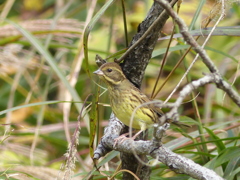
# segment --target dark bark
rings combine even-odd
[[[149,28],[157,18],[161,16],[161,20],[153,27],[151,29],[147,36],[141,42],[137,47],[135,47],[133,51],[127,55],[122,64],[123,71],[127,78],[134,84],[139,88],[141,84],[142,80],[144,76],[145,70],[150,60],[153,51],[158,39],[160,32],[169,16],[168,15],[164,10],[158,3],[154,2],[147,16],[143,22],[139,25],[137,35],[136,33],[132,40],[130,46],[131,46],[138,40],[142,37],[142,36]],[[177,1],[178,0],[176,0],[169,0],[173,6]]]

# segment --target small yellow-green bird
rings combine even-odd
[[[130,127],[130,121],[132,114],[136,108],[145,103],[150,102],[150,99],[130,82],[123,73],[121,67],[117,63],[111,62],[110,63],[106,63],[101,66],[98,70],[94,72],[96,74],[105,82],[108,88],[110,100],[110,104],[112,108],[113,112],[118,119],[126,125]],[[143,131],[155,123],[159,123],[159,118],[164,114],[159,107],[157,107],[153,104],[149,104],[140,107],[136,110],[131,127],[140,130],[134,137],[135,137]]]

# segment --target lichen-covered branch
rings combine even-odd
[[[110,149],[113,149],[118,151],[127,153],[131,154],[133,153],[138,155],[149,155],[161,162],[165,164],[172,170],[178,173],[183,173],[188,175],[194,178],[199,179],[212,180],[210,179],[219,180],[224,180],[213,171],[197,164],[191,160],[177,154],[173,152],[167,148],[159,141],[163,136],[166,129],[155,125],[155,131],[159,132],[157,128],[160,128],[160,133],[154,133],[163,135],[161,137],[158,136],[151,141],[145,141],[141,140],[137,141],[134,141],[130,139],[127,139],[120,143],[114,145],[114,140],[119,132],[119,129],[113,129],[110,127],[106,128],[106,134],[113,134],[113,136],[108,136],[108,138],[102,138],[100,144],[103,145],[103,148],[98,147],[98,151],[95,151],[94,159],[98,159],[103,156],[104,156],[106,151],[106,147]],[[111,116],[113,122],[115,117]],[[168,125],[165,127],[169,127]]]
[[[104,156],[109,152],[113,150],[113,146],[110,144],[112,143],[108,144],[108,142],[112,142],[113,143],[115,138],[119,137],[120,133],[121,135],[122,130],[125,125],[119,120],[117,119],[113,113],[112,113],[110,117],[108,126],[106,127],[104,131],[104,135],[101,139],[101,141],[98,145],[95,151],[94,150],[94,155],[93,159],[99,159],[99,158]]]
[[[171,109],[168,113],[164,114],[165,115],[161,117],[160,121],[163,122],[164,122],[168,119],[172,119],[173,121],[177,121],[179,120],[179,116],[178,109],[182,104],[184,99],[191,93],[198,88],[210,83],[214,83],[215,81],[214,75],[213,74],[209,74],[197,80],[193,81],[185,86],[184,87],[180,92],[178,97],[176,101],[173,103],[168,103],[164,104],[162,103],[158,105],[161,107],[170,107]]]

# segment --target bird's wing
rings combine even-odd
[[[154,103],[152,103],[147,105],[146,105],[149,109],[150,110],[153,112],[154,118],[153,120],[155,123],[158,122],[159,118],[164,115],[163,111],[160,109],[161,108]],[[187,128],[191,127],[191,126],[181,122],[177,121],[173,121],[170,119],[168,120],[167,121],[167,122],[172,123],[177,126],[182,128],[185,127],[189,127]],[[142,104],[147,102],[151,102],[151,100],[144,94],[140,92],[141,97],[142,101]]]
[[[162,116],[163,114],[162,110],[156,105],[156,104],[152,103],[147,105],[146,106],[154,112],[154,115],[156,112],[157,117],[154,118],[158,118]],[[141,98],[143,102],[142,101],[142,105],[144,103],[151,102],[151,101],[145,94],[141,93]]]
[[[156,114],[157,112],[158,117],[164,116],[163,115],[163,111],[159,108],[161,107],[155,106],[157,105],[153,103],[152,105],[151,103],[151,108],[153,109]]]

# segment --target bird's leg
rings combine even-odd
[[[143,132],[143,130],[138,131],[132,138],[129,138],[134,140],[137,136]]]
[[[139,134],[143,132],[143,130],[141,130],[139,131],[133,136],[131,138],[127,137],[126,136],[130,134],[129,132],[127,133],[122,134],[122,135],[115,139],[114,140],[114,148],[118,142],[122,143],[123,141],[129,139],[134,140]]]

